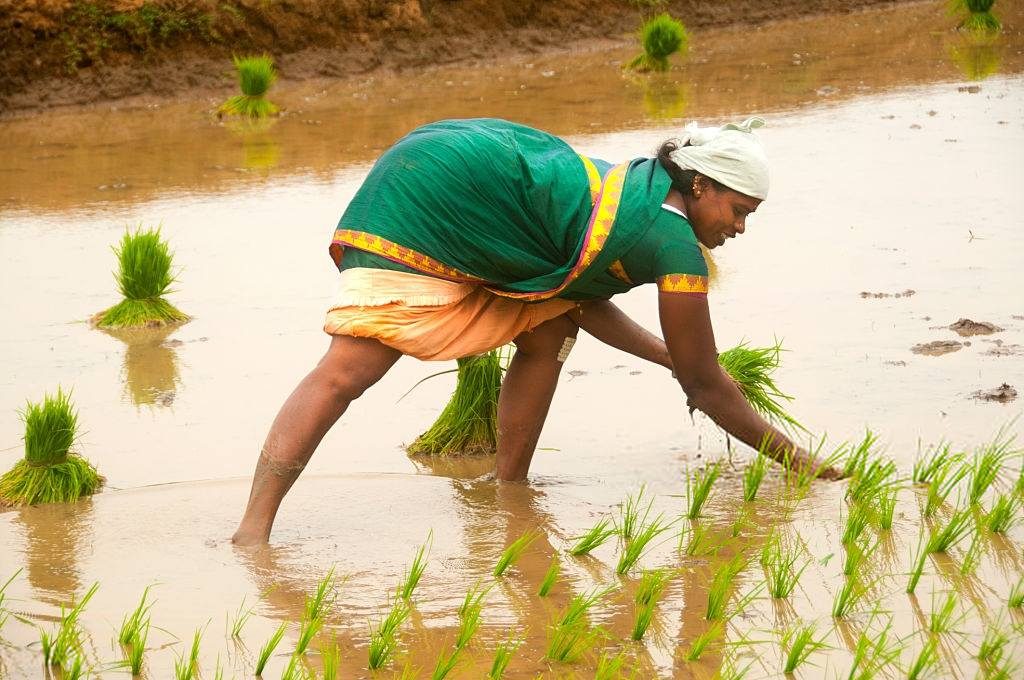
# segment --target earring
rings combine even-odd
[[[695,179],[692,186],[692,192],[695,198],[699,198],[701,194],[701,192],[698,186],[698,183]]]

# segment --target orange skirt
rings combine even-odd
[[[327,314],[324,330],[329,334],[373,338],[407,355],[426,360],[447,360],[479,354],[507,344],[517,336],[573,309],[576,305],[572,301],[555,299],[529,304],[496,295],[477,285],[451,282],[411,273],[367,268],[355,268],[342,271],[339,293]]]

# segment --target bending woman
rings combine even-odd
[[[640,158],[616,165],[578,155],[561,138],[499,119],[443,120],[414,130],[381,156],[341,217],[329,251],[341,274],[341,291],[327,315],[325,329],[332,337],[326,354],[289,397],[275,419],[259,457],[246,512],[232,540],[242,545],[266,542],[281,501],[323,437],[352,401],[379,380],[403,354],[426,360],[446,360],[478,354],[512,342],[517,349],[504,378],[499,398],[496,476],[499,480],[524,480],[564,362],[580,328],[608,344],[674,371],[690,405],[706,413],[727,432],[754,448],[767,437],[769,456],[809,464],[806,453],[755,413],[719,365],[707,301],[708,271],[699,243],[713,249],[745,231],[745,220],[768,195],[767,158],[752,130],[764,123],[759,118],[720,128],[689,128],[685,141],[664,143],[655,158]],[[641,284],[656,284],[664,341],[638,326],[608,300]]]

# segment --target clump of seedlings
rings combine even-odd
[[[626,659],[624,651],[620,651],[617,655],[612,655],[603,652],[599,660],[595,671],[594,680],[615,680],[621,677],[621,671]]]
[[[217,113],[243,116],[249,118],[263,118],[277,112],[278,108],[264,97],[277,78],[277,74],[272,57],[265,55],[242,57],[235,56],[233,60],[237,73],[239,86],[241,93],[230,98],[220,106]]]
[[[957,487],[970,471],[968,467],[963,465],[956,459],[950,459],[941,465],[933,474],[928,484],[925,507],[923,513],[925,517],[932,517],[937,510],[945,504],[952,491]]]
[[[643,72],[652,71],[662,72],[669,69],[669,57],[679,51],[685,51],[688,45],[688,35],[683,24],[667,14],[662,14],[646,21],[640,29],[640,40],[643,52],[626,64],[626,68]]]
[[[322,628],[325,618],[335,603],[336,597],[334,569],[333,565],[319,582],[315,591],[306,597],[296,648],[292,657],[300,657],[304,654],[316,635]]]
[[[717,620],[710,623],[706,629],[692,641],[686,653],[686,660],[693,662],[698,661],[711,643],[723,635],[725,623],[723,620]]]
[[[990,668],[997,666],[1003,660],[1006,648],[1011,639],[1008,630],[999,622],[993,622],[987,627],[977,654],[978,661]]]
[[[322,671],[322,680],[337,680],[339,673],[341,654],[341,650],[336,640],[332,640],[331,645],[324,646],[322,645],[320,649],[320,656]]]
[[[795,546],[785,546],[780,538],[776,535],[765,544],[761,554],[761,563],[765,571],[767,587],[771,597],[775,599],[784,599],[790,596],[803,572],[810,563],[809,559],[797,570],[796,565],[800,557],[800,550]]]
[[[481,355],[457,359],[457,386],[450,400],[433,425],[406,448],[409,455],[427,455],[431,456],[493,454],[497,444],[497,409],[504,363],[510,355],[496,349]]]
[[[428,537],[427,542],[419,547],[410,566],[398,588],[398,595],[403,599],[408,600],[410,599],[424,572],[426,567],[426,559],[432,539],[432,532]]]
[[[125,644],[127,648],[125,663],[133,676],[139,676],[142,671],[147,640],[150,627],[150,622],[148,618],[140,629],[133,632],[131,636]]]
[[[816,651],[829,647],[824,641],[825,637],[816,640],[817,626],[813,623],[801,626],[794,625],[783,632],[781,638],[781,645],[786,651],[783,673],[791,674],[808,659],[810,655]]]
[[[1023,576],[1012,588],[1008,597],[1008,606],[1013,609],[1024,607],[1024,577]]]
[[[153,602],[147,602],[148,593],[150,588],[148,585],[144,590],[140,601],[136,608],[129,614],[126,614],[123,618],[118,637],[118,642],[122,645],[129,645],[134,637],[135,638],[143,628],[148,627],[150,619],[149,612],[153,605]]]
[[[1002,427],[992,441],[975,454],[971,467],[970,480],[968,484],[968,497],[971,504],[977,504],[988,489],[998,477],[1003,466],[1016,452],[1011,449],[1014,437],[1008,435],[1008,427]]]
[[[867,464],[873,453],[873,448],[879,437],[867,429],[865,433],[865,436],[857,446],[851,448],[849,453],[845,459],[843,472],[845,477],[852,477],[858,474]]]
[[[371,631],[369,651],[369,669],[374,670],[379,669],[388,663],[391,659],[397,646],[397,634],[400,627],[406,620],[412,611],[406,601],[401,599],[396,599],[392,608],[386,617],[382,619],[377,628]]]
[[[541,534],[540,530],[532,529],[525,532],[505,549],[501,555],[493,571],[494,577],[499,577],[512,565],[519,559],[526,550]]]
[[[194,680],[198,677],[199,669],[198,661],[200,645],[202,636],[202,629],[197,629],[194,634],[192,642],[187,657],[183,649],[181,654],[176,656],[174,663],[174,670],[175,680]],[[258,677],[261,673],[258,670],[256,674]]]
[[[666,521],[661,513],[648,522],[647,520],[653,504],[653,499],[648,505],[638,523],[628,536],[625,531],[621,534],[622,542],[622,548],[616,568],[616,572],[621,575],[625,574],[633,568],[646,551],[653,539],[671,529],[672,522]]]
[[[989,531],[999,534],[1006,534],[1012,526],[1020,520],[1019,511],[1024,503],[1019,495],[1012,494],[1003,494],[998,497],[991,510],[984,514],[983,523]]]
[[[981,531],[975,531],[970,545],[968,549],[964,554],[960,567],[960,573],[964,576],[969,576],[975,573],[985,549],[985,545]]]
[[[750,462],[744,470],[743,481],[743,493],[745,502],[752,502],[756,499],[759,488],[765,476],[770,465],[770,459],[766,452],[768,441],[766,438],[759,448],[758,453]]]
[[[870,559],[878,549],[881,542],[877,540],[869,544],[866,539],[862,540],[858,539],[844,545],[845,555],[843,566],[843,574],[846,576],[853,576],[860,573],[860,570],[866,560]]]
[[[870,515],[867,509],[860,505],[851,505],[848,510],[846,522],[844,528],[844,532],[841,541],[842,545],[848,545],[856,541],[862,534],[867,527],[870,521]]]
[[[0,506],[16,506],[60,502],[71,502],[96,492],[104,481],[90,462],[70,450],[77,440],[78,418],[69,396],[58,387],[56,395],[45,394],[42,403],[29,402],[20,414],[25,425],[24,444],[24,457],[0,478]]]
[[[93,323],[102,328],[126,328],[159,327],[186,321],[190,318],[164,298],[177,278],[172,272],[173,258],[168,245],[161,237],[160,228],[144,229],[140,226],[134,232],[126,231],[119,245],[113,248],[118,261],[118,269],[115,273],[115,279],[123,298],[121,302],[94,316]]]
[[[524,640],[522,637],[516,637],[511,634],[505,640],[498,644],[495,652],[495,656],[490,670],[488,674],[488,680],[501,680],[510,662],[512,656]]]
[[[837,592],[833,602],[832,615],[834,619],[843,619],[847,617],[859,607],[868,591],[868,589],[857,576],[852,576],[846,578],[842,588]]]
[[[861,464],[852,473],[847,489],[847,497],[854,503],[869,505],[872,500],[899,484],[899,480],[895,478],[896,470],[896,465],[893,461],[884,459],[880,456],[872,456],[862,460]]]
[[[692,520],[698,518],[709,497],[713,486],[721,471],[721,461],[717,461],[705,468],[687,475],[686,495],[687,499],[687,508],[686,517]]]
[[[928,484],[936,473],[951,464],[960,464],[963,460],[963,453],[952,453],[951,444],[940,441],[937,445],[929,448],[923,456],[919,454],[914,463],[912,477],[912,481],[916,484]]]
[[[545,655],[547,659],[564,663],[573,663],[589,650],[604,633],[600,628],[593,627],[588,624],[585,617],[588,611],[605,597],[613,588],[599,588],[574,596],[559,619],[550,627],[548,643]]]
[[[933,671],[938,667],[940,660],[938,653],[938,638],[930,636],[927,640],[919,653],[909,667],[907,673],[907,680],[922,680],[925,678],[933,677]]]
[[[640,583],[634,596],[635,608],[634,626],[631,635],[632,640],[641,640],[653,620],[655,610],[658,602],[661,598],[672,574],[669,570],[645,570],[642,575]]]
[[[456,645],[450,652],[446,654],[442,653],[439,657],[431,676],[432,680],[442,680],[447,677],[450,672],[454,669],[458,662],[462,648]]]
[[[747,400],[756,411],[771,422],[786,429],[806,431],[804,427],[790,415],[782,405],[782,401],[791,401],[793,397],[781,392],[771,375],[779,366],[782,347],[780,341],[771,347],[759,348],[750,348],[746,342],[719,354],[718,359],[719,363],[735,382]]]
[[[466,593],[464,600],[458,611],[460,625],[455,644],[456,648],[460,650],[468,644],[480,626],[483,601],[490,588],[483,588],[481,584],[477,583]]]
[[[275,631],[267,641],[260,649],[256,662],[254,673],[257,678],[261,676],[270,658],[283,638],[287,628],[287,622],[283,622]]]
[[[613,526],[610,518],[603,518],[586,533],[577,539],[576,543],[570,548],[569,553],[574,556],[580,556],[588,554],[595,549],[604,543],[611,537],[619,533],[619,529]]]
[[[932,605],[928,628],[929,632],[936,635],[950,633],[966,616],[962,612],[958,617],[956,612],[957,604],[957,598],[955,592],[948,592],[945,598],[937,602],[934,592],[932,596]]]
[[[956,12],[966,13],[961,22],[960,26],[963,30],[973,33],[988,34],[1000,32],[1002,26],[1000,21],[991,11],[996,0],[953,0],[952,9]]]
[[[557,553],[553,558],[551,563],[541,582],[538,592],[538,596],[542,597],[546,597],[556,582],[560,573],[561,565]]]
[[[897,662],[905,646],[892,632],[892,620],[890,619],[885,627],[879,632],[864,630],[859,634],[853,653],[854,658],[848,677],[852,679],[865,680],[876,677],[883,668]]]
[[[708,621],[720,620],[724,618],[734,579],[747,565],[747,560],[742,554],[738,554],[731,560],[720,567],[716,573],[709,588],[706,617]],[[734,609],[741,611],[756,597],[757,589],[742,597]]]
[[[242,631],[245,625],[254,613],[255,607],[245,608],[246,597],[244,595],[243,598],[237,611],[236,611],[230,627],[230,636],[234,639],[240,639]]]
[[[689,556],[700,556],[709,555],[715,552],[717,548],[710,531],[705,524],[695,523],[689,532],[684,529],[680,532],[679,545],[680,551]],[[683,540],[688,536],[689,536],[684,545]]]
[[[41,632],[40,641],[45,665],[65,668],[72,659],[79,654],[82,646],[82,634],[79,624],[80,615],[99,587],[99,583],[94,583],[78,603],[72,605],[67,612],[61,606],[61,618],[56,630],[52,633]]]

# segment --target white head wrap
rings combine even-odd
[[[767,196],[769,185],[769,173],[766,155],[759,140],[753,133],[753,129],[764,126],[765,120],[753,116],[739,124],[728,124],[721,127],[699,127],[693,122],[685,128],[682,143],[690,145],[680,147],[671,153],[670,157],[680,168],[693,170],[745,195],[764,200]]]

